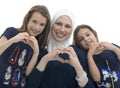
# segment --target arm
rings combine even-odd
[[[93,46],[89,49],[87,56],[89,69],[91,75],[94,81],[99,82],[100,80],[100,76],[101,78],[99,70],[95,63],[93,57],[94,52],[95,53],[98,46],[97,44]]]
[[[39,48],[38,43],[35,37],[34,36],[30,36],[27,42],[26,43],[32,47],[33,51],[33,55],[29,63],[28,64],[26,71],[26,76],[28,76],[32,71],[37,62],[39,53]]]
[[[78,82],[79,86],[82,87],[86,86],[86,85],[88,82],[88,78],[86,73],[83,69],[82,65],[81,65],[77,56],[73,48],[72,47],[68,47],[63,51],[69,55],[69,59],[65,61],[67,62],[65,63],[69,63],[72,67],[73,66],[76,72],[76,78],[75,78]]]
[[[88,60],[88,64],[90,73],[94,81],[99,82],[100,80],[100,74],[99,70],[96,65],[94,61],[92,56],[89,54],[87,56]]]
[[[14,43],[21,41],[27,40],[27,38],[28,34],[26,33],[20,33],[10,39],[9,40],[4,36],[3,35],[0,39],[0,54],[2,54],[8,47]]]
[[[46,55],[43,57],[42,57],[40,61],[37,65],[32,71],[30,74],[30,76],[29,74],[26,80],[27,84],[27,88],[40,88],[40,85],[42,81],[44,73],[45,68],[48,62],[47,58],[48,54]]]
[[[0,54],[2,54],[10,45],[14,43],[14,40],[13,39],[7,40],[8,39],[4,36],[2,36],[0,40]]]
[[[101,42],[100,45],[104,47],[104,50],[111,50],[115,52],[119,60],[120,60],[120,48],[110,43],[106,42]]]
[[[32,58],[29,63],[26,69],[26,73],[25,73],[27,77],[30,73],[31,73],[34,67],[37,62],[38,58],[38,54],[36,53],[34,54],[33,54]]]
[[[44,72],[40,72],[37,68],[34,68],[30,74],[31,75],[27,76],[26,83],[26,88],[41,88],[39,86],[41,85],[39,84],[43,81],[42,80]]]
[[[44,71],[48,62],[50,61],[57,60],[63,62],[64,60],[59,58],[58,56],[58,52],[59,53],[62,51],[63,47],[64,46],[59,46],[55,49],[54,49],[46,55],[43,57],[42,58],[40,62],[39,63],[36,68],[40,71]]]
[[[52,60],[58,60],[55,58],[57,55],[59,51],[60,53],[60,49],[58,48],[57,48],[53,50],[47,54],[42,57],[40,61],[35,68],[34,70],[33,68],[33,70],[27,78],[27,88],[39,88],[40,85],[42,81],[43,76],[47,63]]]
[[[82,64],[78,65],[80,64],[76,65],[76,67],[74,67],[77,75],[76,77],[76,81],[77,80],[80,87],[82,87],[86,86],[87,82],[88,84],[88,79],[87,74],[83,69],[81,65]]]
[[[120,48],[117,47],[113,45],[113,49],[112,49],[116,54],[119,60],[120,60]]]

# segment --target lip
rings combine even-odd
[[[56,32],[56,36],[60,38],[62,38],[66,35],[60,32]]]
[[[85,44],[88,46],[88,47],[92,45],[94,43],[91,42],[89,42]]]
[[[31,29],[33,34],[36,35],[40,32],[39,31],[35,31],[34,29]]]

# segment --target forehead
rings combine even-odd
[[[37,17],[42,18],[47,18],[39,12],[33,12],[32,16],[30,17],[39,18]]]
[[[87,33],[92,33],[92,31],[91,31],[87,28],[80,28],[77,34],[78,36],[79,37],[85,35]]]
[[[43,22],[43,21],[46,22],[47,20],[48,19],[39,12],[34,12],[31,17],[30,19],[34,19],[38,21]]]
[[[41,13],[37,12],[33,12],[32,16],[41,15]]]
[[[68,23],[72,25],[72,21],[70,17],[65,15],[63,15],[59,17],[56,21],[59,21],[64,23]]]

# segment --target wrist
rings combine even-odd
[[[79,82],[82,82],[87,76],[86,72],[84,71],[82,75],[78,77],[77,75],[75,79]]]
[[[43,61],[45,60],[41,60],[36,67],[39,71],[44,71],[46,67],[47,63],[45,62]],[[44,59],[44,58],[43,57],[43,59]]]

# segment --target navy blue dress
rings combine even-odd
[[[107,86],[110,86],[110,88],[120,88],[120,62],[117,57],[117,56],[113,51],[107,50],[105,51],[103,51],[103,52],[99,54],[94,56],[94,59],[96,64],[100,71],[101,75],[101,82],[97,84],[102,88],[107,88]]]
[[[29,45],[22,42],[17,42],[19,43],[14,43],[5,50],[0,56],[0,88],[24,88],[25,82],[25,71],[28,64],[31,59],[32,55],[33,55],[33,51],[32,49]],[[9,29],[8,27],[2,35],[3,36],[5,36],[8,40],[13,37],[17,35],[19,33],[20,33],[17,29],[13,27],[9,27]]]
[[[32,72],[28,77],[27,82],[27,88],[79,88],[78,82],[75,80],[76,74],[75,70],[74,69],[72,66],[66,63],[63,64],[63,63],[56,61],[49,61],[47,65],[45,71],[41,72],[39,71],[35,68]],[[85,87],[83,88],[96,88],[93,81],[92,80],[89,74],[87,63],[87,59],[83,56],[85,56],[85,53],[84,53],[79,49],[75,47],[73,47],[77,53],[78,56],[80,60],[80,63],[82,63],[84,70],[88,73],[89,81]]]

